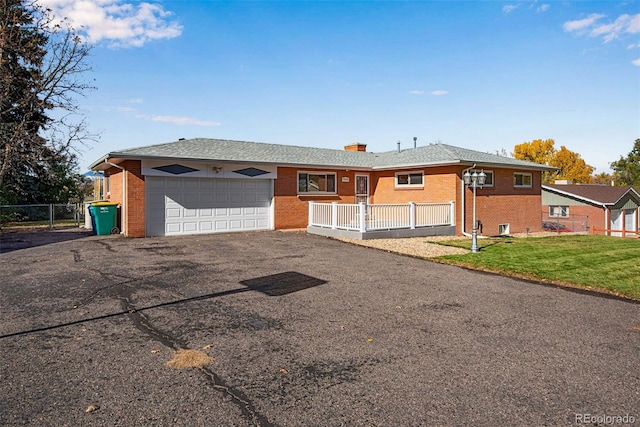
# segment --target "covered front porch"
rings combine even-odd
[[[407,204],[349,204],[309,202],[309,216],[307,232],[324,236],[361,239],[420,237],[426,236],[455,235],[455,205],[453,201],[446,203],[417,203],[411,202]]]

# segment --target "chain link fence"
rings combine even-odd
[[[542,226],[545,231],[552,231],[562,233],[562,232],[585,233],[589,233],[590,229],[589,219],[589,215],[575,214],[569,214],[565,216],[550,216],[548,211],[544,210],[542,212]]]
[[[70,203],[68,204],[41,204],[19,205],[0,205],[0,228],[15,227],[47,227],[51,228],[65,226],[79,226],[85,222],[85,215],[84,204],[80,203],[75,204]]]

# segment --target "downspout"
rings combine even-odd
[[[108,161],[105,158],[105,163],[111,166],[122,170],[122,206],[121,213],[122,224],[121,234],[125,235],[125,226],[127,225],[126,218],[127,220],[126,201],[127,197],[126,180],[126,169],[118,165]]]

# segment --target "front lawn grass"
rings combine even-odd
[[[636,239],[590,235],[572,235],[568,236],[533,238],[507,238],[477,239],[481,252],[458,255],[447,255],[436,258],[436,261],[523,278],[600,290],[634,299],[640,300],[640,239]],[[467,248],[471,245],[469,240],[453,240],[439,243],[447,245]]]

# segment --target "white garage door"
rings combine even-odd
[[[160,177],[147,176],[145,182],[146,235],[154,236],[224,232],[271,229],[271,215],[272,185],[271,180],[225,179]]]

